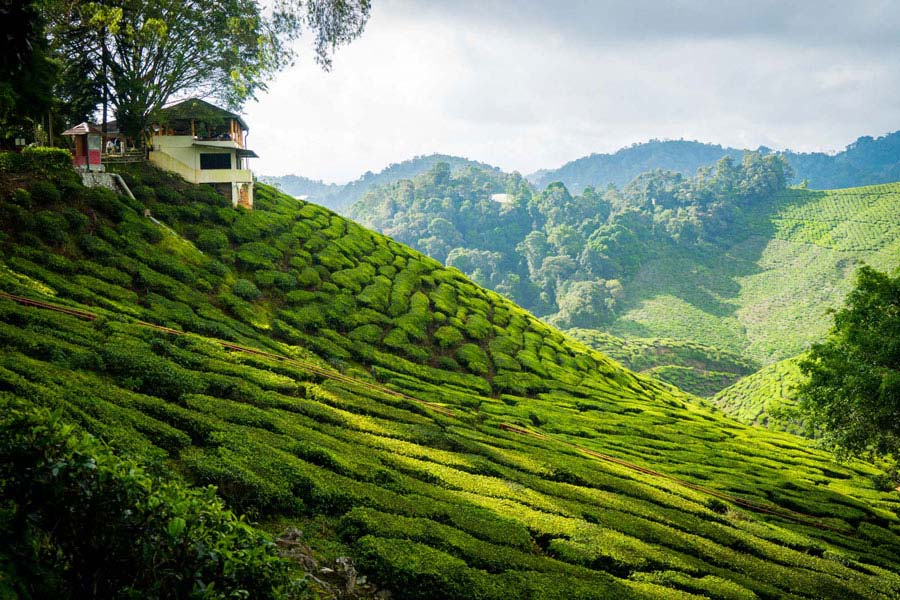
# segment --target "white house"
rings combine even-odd
[[[246,148],[246,138],[249,128],[240,116],[199,99],[189,99],[164,108],[155,114],[151,127],[151,147],[148,159],[158,167],[178,174],[188,181],[199,184],[208,184],[227,197],[231,198],[233,205],[253,208],[253,176],[246,163],[249,158],[257,157],[256,153]]]

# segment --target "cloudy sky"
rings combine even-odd
[[[258,173],[276,175],[291,173],[341,183],[414,156],[436,152],[460,155],[524,173],[554,167],[592,152],[607,152],[651,138],[692,139],[739,147],[790,148],[805,151],[837,151],[863,134],[877,136],[900,128],[900,3],[891,0],[817,1],[765,0],[582,1],[496,0],[373,0],[372,18],[361,38],[336,53],[332,72],[325,73],[313,63],[310,52],[302,48],[297,65],[278,75],[267,93],[246,107],[251,146],[261,157],[253,166]]]

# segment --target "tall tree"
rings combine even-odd
[[[139,141],[152,112],[173,98],[194,96],[214,99],[234,110],[267,86],[273,74],[294,61],[293,42],[305,31],[313,32],[316,60],[327,70],[331,65],[331,55],[336,47],[353,39],[361,33],[370,12],[370,0],[277,0],[272,10],[264,13],[255,0],[129,0],[65,1],[56,2],[53,38],[66,63],[71,64],[86,58],[95,66],[94,78],[107,88],[109,98],[121,129]]]
[[[25,129],[31,129],[34,123],[43,121],[53,103],[52,90],[58,76],[58,67],[49,57],[44,34],[44,20],[40,0],[0,0],[0,82],[0,142],[23,134]]]
[[[900,275],[892,277],[868,267],[862,267],[858,272],[856,286],[847,299],[845,307],[836,313],[834,325],[825,342],[814,346],[801,367],[810,380],[800,389],[800,410],[813,426],[822,430],[825,442],[844,455],[871,454],[900,457]]]

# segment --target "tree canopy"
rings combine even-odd
[[[701,168],[693,178],[662,170],[644,172],[621,190],[611,186],[601,192],[589,187],[574,197],[562,183],[553,183],[541,192],[534,191],[522,177],[476,167],[456,168],[440,163],[423,175],[369,191],[349,212],[352,217],[466,273],[477,282],[510,296],[520,305],[562,327],[597,326],[612,321],[627,304],[629,285],[644,263],[679,247],[708,252],[746,233],[739,224],[744,208],[785,188],[792,172],[782,156],[747,153],[739,163],[725,157],[712,167]]]
[[[0,140],[18,137],[23,133],[23,127],[36,120],[40,120],[53,104],[52,87],[58,75],[58,66],[50,57],[44,34],[44,18],[37,1],[21,2],[0,2],[0,36],[3,40],[3,50],[0,54]]]
[[[214,99],[234,110],[265,88],[272,76],[294,60],[293,42],[305,31],[311,32],[317,62],[327,69],[331,67],[331,55],[336,47],[352,40],[362,32],[370,12],[370,0],[278,0],[270,10],[263,11],[255,0],[107,0],[67,2],[48,0],[49,31],[54,49],[66,65],[81,65],[76,71],[87,85],[96,80],[104,88],[122,130],[138,141],[150,114],[172,98],[194,96]]]
[[[871,453],[882,456],[892,455],[896,458],[900,452],[900,274],[892,276],[865,266],[858,271],[856,286],[847,298],[845,306],[835,314],[835,323],[825,342],[814,345],[807,359],[801,363],[801,369],[810,379],[800,390],[800,408],[813,427],[819,428],[824,435],[824,441],[842,455],[858,455]]]

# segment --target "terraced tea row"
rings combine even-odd
[[[0,290],[99,314],[93,322],[0,299],[0,394],[59,409],[66,418],[165,474],[197,484],[214,483],[227,503],[274,531],[298,525],[323,558],[351,553],[361,571],[402,598],[615,597],[892,597],[900,592],[900,497],[875,488],[876,469],[860,463],[838,465],[794,436],[745,428],[664,385],[636,376],[431,260],[319,209],[260,186],[254,212],[235,211],[204,192],[151,171],[126,173],[141,204],[63,183],[65,199],[18,194],[15,202],[0,202],[2,261]],[[801,512],[848,535],[743,509],[678,481],[764,505]],[[651,469],[677,482],[592,457],[577,447]],[[145,206],[182,236],[171,235],[140,216]],[[548,434],[542,440],[501,429],[501,423]],[[140,326],[137,319],[190,333],[176,336]],[[222,341],[298,360],[228,350]],[[451,416],[412,399],[450,409]]]

